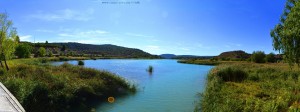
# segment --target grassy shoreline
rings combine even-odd
[[[42,63],[43,60],[52,61],[57,60],[57,58],[36,58],[32,59],[20,59],[12,60],[8,61],[11,70],[7,71],[0,69],[0,80],[20,102],[26,111],[34,112],[35,111],[41,111],[45,112],[50,111],[69,111],[75,108],[82,109],[76,111],[89,111],[93,108],[90,102],[104,102],[108,99],[106,98],[111,96],[116,97],[122,95],[130,94],[135,92],[136,90],[135,86],[130,84],[124,79],[112,73],[84,67],[67,64],[65,64],[58,66],[54,66],[46,63]],[[83,59],[87,59],[85,58],[73,58],[74,60]]]
[[[300,69],[296,66],[292,67],[292,70],[287,64],[281,63],[275,63],[259,64],[247,62],[234,62],[226,63],[223,62],[211,70],[208,75],[206,87],[205,91],[200,95],[199,103],[196,104],[195,111],[209,112],[216,111],[236,112],[247,111],[300,111]]]

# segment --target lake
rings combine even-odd
[[[195,106],[195,102],[198,101],[199,97],[197,94],[201,92],[205,89],[206,78],[209,71],[214,66],[195,65],[189,64],[185,64],[177,63],[177,60],[144,60],[122,59],[110,59],[108,60],[84,60],[85,67],[95,68],[96,69],[109,71],[114,73],[137,85],[138,89],[137,93],[132,95],[116,98],[114,103],[105,103],[100,105],[96,108],[97,112],[192,112]],[[149,74],[146,70],[150,65],[154,68],[152,74]],[[77,61],[67,61],[72,64],[77,64]],[[55,64],[60,64],[64,62],[55,62]]]

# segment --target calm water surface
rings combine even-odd
[[[116,102],[112,104],[108,103],[101,104],[96,108],[97,112],[192,112],[194,108],[195,103],[198,99],[197,93],[202,92],[205,87],[206,78],[207,74],[212,67],[213,66],[208,66],[185,64],[177,63],[177,60],[145,60],[114,59],[110,60],[85,60],[85,67],[95,68],[100,70],[104,70],[112,72],[126,79],[131,82],[135,83],[138,87],[138,91],[136,94],[127,96],[126,97],[116,98]],[[154,72],[150,75],[146,70],[150,64],[154,67]],[[68,61],[72,64],[77,64],[77,61]],[[57,65],[63,62],[57,62]]]

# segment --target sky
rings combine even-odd
[[[17,29],[21,41],[40,42],[75,42],[91,44],[112,44],[125,47],[136,48],[143,50],[152,54],[163,54],[168,53],[180,55],[194,55],[211,56],[220,54],[222,52],[236,50],[243,50],[249,53],[259,50],[267,53],[274,52],[270,35],[271,29],[279,22],[279,18],[283,11],[286,0],[0,0],[0,13],[6,12],[9,16],[9,19],[13,21],[14,25]]]

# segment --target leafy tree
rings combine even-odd
[[[265,56],[266,56],[264,52],[262,51],[254,51],[252,55],[251,56],[251,60],[256,63],[265,63]]]
[[[40,47],[38,51],[38,56],[42,57],[46,56],[46,49],[44,47]]]
[[[48,56],[50,57],[54,56],[53,55],[52,51],[49,51]]]
[[[16,37],[16,42],[20,43],[20,39],[18,35]]]
[[[287,0],[284,12],[281,17],[280,20],[280,21],[271,32],[271,36],[273,40],[273,45],[274,49],[279,51],[279,52],[283,53],[285,58],[290,65],[293,65],[293,63],[297,63],[299,66],[300,58],[300,10],[300,1],[298,0]]]
[[[276,62],[275,54],[273,53],[269,53],[271,54],[266,55],[266,61],[272,63]]]
[[[0,13],[0,60],[1,58],[0,63],[3,68],[2,60],[3,61],[4,61],[6,69],[7,70],[9,70],[9,68],[7,64],[6,60],[11,59],[13,57],[15,50],[16,45],[17,47],[17,33],[16,28],[12,27],[13,24],[11,20],[8,20],[8,17],[6,13]]]
[[[70,53],[69,51],[67,55],[70,56],[75,56],[75,52],[74,51],[70,51]]]
[[[45,43],[47,46],[48,42],[48,41],[46,41]]]
[[[32,50],[32,47],[28,44],[24,44],[26,43],[22,44],[21,44],[17,46],[16,50],[16,54],[18,57],[19,58],[29,58],[31,54]]]

